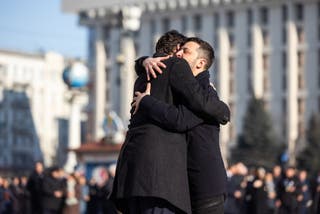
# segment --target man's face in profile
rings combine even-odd
[[[189,41],[191,42],[187,42],[176,52],[176,56],[179,58],[181,58],[185,59],[188,63],[192,71],[194,72],[198,58],[199,55],[198,50],[200,46],[200,45],[195,42]]]

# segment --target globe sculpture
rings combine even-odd
[[[64,70],[63,75],[63,79],[66,84],[71,88],[80,88],[84,87],[88,84],[89,80],[89,74],[88,69],[86,66],[79,62],[76,62],[71,65],[66,67]]]

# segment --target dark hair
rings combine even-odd
[[[210,68],[215,59],[214,50],[211,45],[207,42],[197,37],[191,37],[187,39],[186,42],[194,42],[200,45],[199,50],[198,48],[199,57],[205,58],[207,62],[205,66],[205,70],[206,69]]]
[[[173,54],[175,51],[176,46],[183,43],[186,41],[186,37],[177,31],[175,30],[170,30],[160,37],[160,38],[157,42],[155,50],[156,50],[156,54],[157,53],[167,54],[165,55]]]

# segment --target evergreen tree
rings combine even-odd
[[[253,97],[248,104],[247,111],[244,118],[243,128],[243,132],[239,139],[236,147],[232,151],[232,157],[231,157],[233,161],[241,161],[247,165],[252,166],[260,166],[271,167],[275,164],[280,151],[280,147],[277,143],[273,131],[270,115],[265,111],[263,102],[261,99],[257,99]]]
[[[320,119],[319,115],[317,115],[313,114],[310,119],[309,123],[309,127],[307,131],[307,137],[306,135],[307,140],[307,144],[305,148],[299,155],[297,159],[298,165],[300,167],[308,170],[312,172],[315,172],[320,169],[320,158],[319,154],[320,148]]]

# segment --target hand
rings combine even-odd
[[[160,57],[152,58],[150,57],[144,60],[143,62],[143,66],[144,66],[147,73],[148,80],[150,80],[150,73],[155,79],[157,76],[155,71],[156,69],[157,73],[162,74],[162,72],[161,68],[166,68],[166,65],[163,63],[161,62],[169,58],[171,56],[166,56],[164,57]]]
[[[133,103],[132,101],[131,107],[134,107],[135,109],[133,113],[133,115],[138,111],[139,107],[139,105],[143,97],[147,95],[150,95],[151,87],[151,83],[147,83],[147,86],[145,92],[142,93],[137,91],[136,93],[135,91],[135,97],[133,99]]]
[[[57,198],[61,198],[63,194],[62,195],[62,191],[54,191],[54,196]]]

